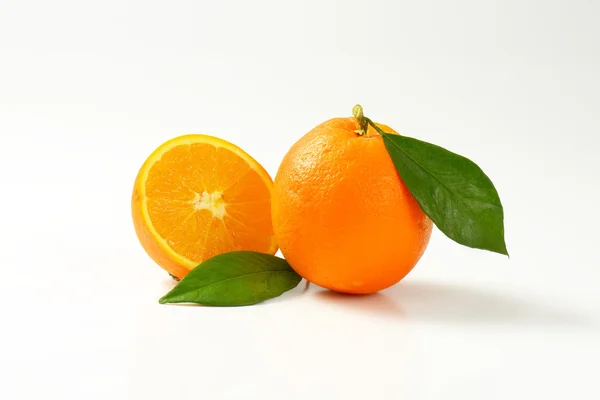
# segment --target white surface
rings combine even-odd
[[[0,0],[0,250],[0,399],[434,399],[599,399],[597,375],[600,365],[600,266],[598,260],[600,57],[599,3],[590,1],[293,1],[32,1]],[[315,125],[334,116],[347,116],[358,101],[369,116],[402,132],[446,147],[475,160],[493,178],[505,206],[507,241],[511,258],[463,248],[435,232],[426,255],[403,283],[371,297],[343,297],[303,285],[279,299],[253,307],[231,309],[163,306],[156,302],[172,283],[145,254],[134,235],[128,206],[134,177],[146,156],[163,141],[186,132],[210,133],[234,142],[256,157],[273,176],[289,145]]]

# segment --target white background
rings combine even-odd
[[[0,0],[0,399],[487,399],[600,399],[600,266],[598,261],[600,93],[600,3],[591,0],[431,1],[240,1],[48,1]],[[412,273],[397,286],[367,298],[339,296],[315,287],[303,293],[304,284],[280,298],[249,308],[210,308],[158,305],[157,300],[173,285],[168,276],[147,257],[135,237],[130,216],[130,195],[137,170],[152,150],[166,140],[184,133],[206,133],[223,137],[250,152],[274,177],[280,160],[293,142],[318,123],[335,116],[349,116],[356,102],[363,104],[367,115],[408,135],[441,145],[475,160],[495,182],[505,207],[506,237],[511,258],[461,247],[435,231],[427,252]]]

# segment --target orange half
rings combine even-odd
[[[194,134],[177,137],[163,144],[150,155],[141,168],[136,179],[132,197],[132,214],[136,233],[142,245],[151,258],[172,275],[181,278],[203,261],[218,254],[239,250],[250,250],[272,254],[277,251],[271,220],[271,193],[273,182],[270,176],[258,162],[240,148],[224,140],[207,135]]]

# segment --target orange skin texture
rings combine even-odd
[[[398,174],[379,134],[370,125],[365,136],[360,136],[353,132],[359,128],[356,118],[334,118],[317,126],[294,144],[282,161],[274,182],[272,201],[272,214],[275,237],[281,251],[294,270],[308,281],[334,291],[356,294],[365,294],[379,291],[397,283],[409,273],[424,253],[432,232],[432,222],[424,213]],[[386,125],[376,124],[386,132],[398,134]]]

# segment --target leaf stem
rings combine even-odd
[[[387,134],[387,132],[385,132],[370,119],[366,117],[364,117],[368,124],[369,124],[381,135]]]

